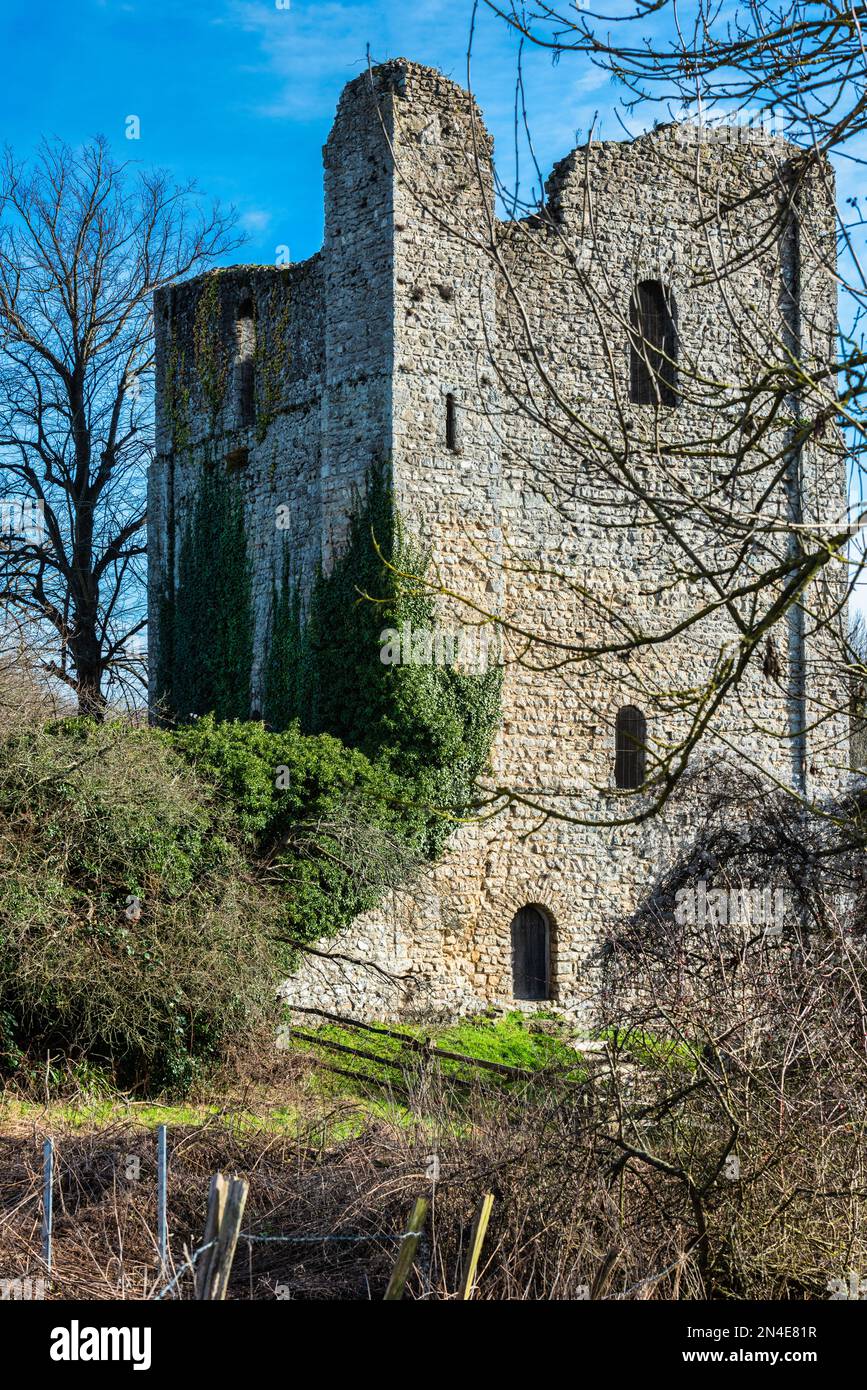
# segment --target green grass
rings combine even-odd
[[[300,1125],[299,1112],[288,1108],[279,1108],[261,1113],[227,1109],[214,1105],[136,1103],[117,1099],[74,1102],[54,1101],[47,1104],[15,1098],[0,1100],[0,1117],[9,1121],[19,1120],[32,1121],[78,1131],[107,1127],[118,1122],[129,1122],[148,1130],[163,1124],[172,1127],[199,1126],[219,1117],[228,1125],[241,1129],[265,1128],[277,1132],[294,1132]]]
[[[447,1026],[395,1025],[395,1030],[423,1041],[433,1041],[443,1050],[545,1076],[557,1073],[572,1082],[587,1080],[587,1066],[566,1038],[575,1036],[568,1023],[543,1010],[532,1016],[516,1011],[497,1018],[485,1015],[463,1018]],[[319,1091],[333,1095],[347,1094],[365,1096],[371,1105],[377,1092],[384,1089],[399,1098],[414,1070],[420,1073],[429,1054],[415,1053],[397,1038],[329,1024],[318,1025],[303,1024],[304,1031],[314,1033],[318,1039],[340,1043],[374,1054],[381,1062],[331,1051],[291,1035],[290,1047],[316,1057],[324,1066],[313,1083]],[[685,1041],[655,1036],[645,1031],[608,1028],[592,1036],[610,1043],[614,1051],[652,1069],[684,1067],[694,1072],[697,1052]],[[512,1079],[439,1056],[438,1066],[443,1078],[480,1081],[487,1089],[495,1090],[528,1084],[525,1078]],[[535,1031],[531,1024],[545,1020],[554,1026],[551,1031]],[[339,1067],[353,1075],[337,1075],[327,1070],[328,1065]],[[399,1067],[384,1065],[390,1061],[400,1063]]]
[[[556,1037],[544,1032],[530,1032],[527,1017],[518,1011],[496,1019],[464,1019],[432,1035],[443,1048],[481,1059],[532,1071],[554,1066],[575,1070],[576,1054],[573,1048]]]
[[[395,1031],[436,1044],[438,1049],[515,1068],[525,1073],[564,1072],[572,1082],[585,1079],[587,1071],[567,1042],[548,1033],[531,1031],[529,1018],[518,1011],[496,1019],[485,1016],[463,1019],[442,1028],[401,1023]],[[402,1092],[409,1076],[429,1065],[431,1053],[414,1051],[399,1038],[328,1024],[316,1027],[304,1026],[304,1031],[314,1033],[321,1041],[338,1043],[374,1054],[375,1060],[332,1051],[290,1034],[290,1046],[353,1074],[348,1076],[321,1071],[318,1086],[329,1093],[362,1093],[367,1085]],[[482,1081],[488,1088],[503,1088],[513,1083],[508,1078],[480,1067],[438,1056],[435,1048],[432,1053],[444,1078]],[[398,1062],[400,1067],[389,1066],[387,1062]]]
[[[338,1108],[333,1105],[334,1088],[322,1084],[322,1074],[314,1071],[293,1103],[270,1101],[266,1094],[252,1107],[230,1100],[215,1103],[205,1092],[199,1102],[135,1101],[117,1090],[109,1091],[100,1083],[89,1089],[83,1086],[80,1094],[73,1097],[49,1090],[48,1100],[36,1099],[12,1089],[0,1094],[0,1126],[11,1132],[21,1125],[43,1129],[84,1133],[129,1123],[148,1132],[163,1124],[172,1129],[218,1125],[236,1134],[257,1133],[291,1136],[314,1146],[325,1147],[358,1137],[371,1122],[382,1120],[405,1129],[426,1123],[394,1098],[375,1092],[367,1096],[359,1087],[342,1096],[345,1103]]]
[[[109,1075],[83,1061],[50,1072],[49,1101],[36,1100],[14,1089],[0,1096],[0,1118],[82,1131],[127,1122],[151,1131],[161,1124],[177,1129],[217,1122],[237,1132],[261,1131],[301,1137],[323,1145],[342,1142],[360,1134],[369,1123],[381,1120],[405,1129],[428,1125],[428,1117],[411,1109],[411,1079],[429,1065],[430,1052],[415,1052],[395,1036],[327,1024],[298,1025],[321,1040],[341,1043],[373,1054],[376,1061],[330,1051],[298,1037],[292,1029],[284,1036],[283,1047],[309,1056],[320,1063],[304,1080],[302,1093],[291,1104],[264,1096],[255,1110],[231,1101],[214,1102],[205,1084],[196,1103],[135,1101],[116,1089]],[[567,1040],[570,1025],[546,1011],[533,1015],[515,1012],[503,1016],[477,1015],[442,1026],[399,1024],[395,1031],[465,1056],[516,1068],[548,1085],[554,1073],[578,1084],[588,1076],[586,1065]],[[695,1070],[695,1053],[685,1042],[661,1038],[641,1031],[606,1029],[601,1035],[620,1053],[652,1068],[686,1067]],[[444,1080],[472,1080],[494,1094],[535,1083],[523,1077],[516,1080],[440,1056],[435,1063]],[[81,1089],[71,1100],[62,1093],[72,1078]],[[533,1024],[546,1020],[554,1031],[534,1031]],[[336,1075],[327,1066],[338,1066],[351,1075]],[[453,1118],[463,1124],[459,1104]],[[333,1106],[336,1098],[348,1104]]]

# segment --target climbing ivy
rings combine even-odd
[[[219,270],[206,274],[198,290],[193,317],[192,354],[197,381],[209,409],[212,427],[224,403],[229,377],[230,362],[222,331]],[[179,456],[188,451],[191,440],[191,392],[184,351],[179,349],[172,330],[168,334],[164,383],[164,407],[169,424],[173,451]]]
[[[212,271],[204,276],[196,302],[193,325],[193,352],[197,375],[213,421],[223,406],[228,382],[229,360],[221,329],[219,271]]]
[[[204,467],[193,508],[180,542],[177,589],[161,629],[161,665],[160,698],[180,722],[212,711],[218,719],[249,719],[253,629],[251,595],[251,569],[246,540],[241,489],[236,479],[219,469]]]
[[[265,717],[273,727],[284,727],[296,716],[305,732],[332,734],[385,767],[398,778],[408,799],[430,810],[426,851],[435,855],[453,826],[453,818],[467,813],[476,778],[484,766],[500,713],[501,669],[472,672],[459,670],[453,665],[385,665],[381,659],[383,629],[433,630],[437,624],[433,599],[422,581],[430,558],[413,550],[402,535],[385,469],[370,474],[364,498],[352,512],[347,543],[329,573],[317,573],[304,621],[298,590],[285,572],[273,606],[272,635],[266,673]]]
[[[272,422],[280,410],[288,365],[291,361],[290,330],[291,304],[286,274],[282,274],[269,294],[267,310],[256,338],[255,358],[256,402],[256,441],[262,443]]]
[[[304,659],[305,639],[300,585],[292,576],[288,560],[284,565],[279,588],[276,584],[272,591],[272,630],[264,676],[265,685],[263,699],[265,715],[272,728],[280,730],[288,728],[308,703],[303,686],[303,675],[308,666]]]
[[[172,449],[178,454],[183,453],[190,445],[190,393],[186,381],[184,357],[172,340],[169,346],[167,357],[164,390],[165,411],[170,427]]]

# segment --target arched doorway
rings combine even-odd
[[[551,953],[550,924],[544,913],[536,906],[528,905],[521,908],[514,917],[511,926],[513,993],[515,1000],[546,1000],[551,997],[550,960]]]

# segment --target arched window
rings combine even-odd
[[[634,705],[627,705],[618,710],[615,726],[615,782],[617,787],[623,789],[636,789],[642,785],[645,777],[647,725],[642,711]]]
[[[672,407],[677,405],[677,339],[674,302],[670,292],[658,281],[648,280],[637,284],[630,303],[630,400],[637,404],[659,404]]]
[[[255,419],[255,325],[253,299],[246,298],[239,304],[236,317],[235,389],[237,421],[239,427],[247,427],[253,424]]]
[[[538,908],[529,905],[520,909],[512,921],[511,933],[513,982],[513,997],[522,1000],[545,1000],[550,998],[550,929],[548,920]]]

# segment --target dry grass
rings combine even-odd
[[[22,642],[13,641],[12,634],[0,632],[0,733],[38,725],[46,720],[74,712],[74,702],[66,691],[58,688],[53,690],[38,676],[38,661],[35,653]]]
[[[258,1236],[293,1236],[293,1241],[240,1242],[230,1292],[234,1299],[381,1299],[400,1235],[416,1196],[431,1195],[432,1210],[407,1297],[445,1299],[455,1290],[476,1203],[486,1189],[498,1196],[484,1258],[480,1297],[575,1297],[595,1273],[608,1247],[616,1217],[603,1187],[588,1204],[588,1152],[573,1154],[572,1125],[559,1099],[535,1104],[486,1090],[456,1096],[437,1073],[407,1078],[408,1095],[330,1095],[314,1061],[272,1051],[247,1070],[229,1063],[215,1088],[225,1096],[223,1112],[195,1124],[171,1124],[169,1206],[173,1274],[195,1248],[204,1226],[208,1178],[216,1170],[241,1173],[251,1182],[244,1229]],[[88,1129],[63,1121],[70,1107],[84,1101],[71,1095],[66,1104],[26,1112],[19,1099],[9,1102],[0,1141],[0,1273],[34,1278],[43,1273],[39,1257],[42,1138],[52,1134],[58,1170],[51,1297],[77,1299],[151,1298],[165,1284],[157,1269],[155,1138],[153,1129],[119,1117]],[[189,1274],[174,1297],[192,1297]],[[433,1155],[440,1166],[436,1184],[430,1177]],[[596,1207],[599,1221],[588,1221],[588,1205]],[[319,1239],[350,1235],[364,1240]]]
[[[483,1299],[540,1300],[598,1296],[621,1299],[826,1298],[828,1279],[862,1267],[866,1238],[851,1203],[830,1200],[818,1186],[807,1132],[771,1152],[766,1140],[779,1115],[755,1111],[755,1140],[743,1151],[744,1181],[740,1186],[721,1177],[702,1190],[699,1230],[693,1193],[676,1165],[697,1166],[725,1137],[710,1109],[711,1090],[697,1086],[672,1123],[670,1088],[663,1110],[654,1114],[603,1070],[596,1081],[555,1091],[546,1083],[504,1093],[482,1085],[457,1094],[434,1067],[407,1076],[400,1096],[333,1094],[312,1059],[270,1050],[249,1071],[229,1065],[213,1089],[223,1097],[220,1114],[162,1114],[170,1125],[169,1218],[173,1275],[202,1238],[209,1176],[217,1170],[246,1175],[251,1185],[243,1229],[252,1235],[294,1239],[239,1243],[229,1295],[232,1299],[379,1300],[385,1290],[398,1236],[418,1195],[430,1196],[433,1204],[406,1297],[439,1300],[454,1296],[476,1203],[487,1190],[496,1196],[476,1296]],[[66,1124],[56,1107],[25,1114],[20,1104],[7,1110],[0,1147],[0,1275],[39,1277],[41,1141],[48,1132],[55,1138],[58,1168],[52,1297],[79,1299],[151,1299],[164,1284],[157,1262],[155,1132],[126,1116],[90,1128]],[[627,1160],[622,1142],[640,1126],[649,1158]],[[193,1297],[188,1273],[171,1297]]]

